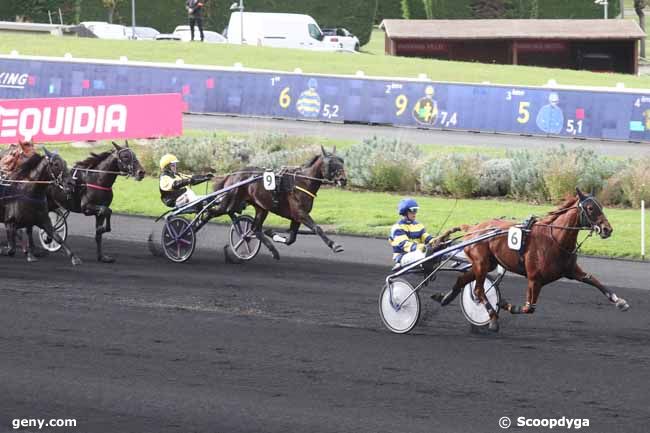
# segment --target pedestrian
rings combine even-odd
[[[191,40],[194,41],[194,32],[195,24],[197,25],[200,33],[200,37],[202,42],[204,41],[204,37],[203,28],[202,18],[203,8],[204,4],[202,0],[186,0],[186,6],[188,13],[189,23],[191,35]]]

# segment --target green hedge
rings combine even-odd
[[[401,0],[378,0],[377,8],[374,20],[375,24],[379,24],[385,19],[403,19],[401,4]]]

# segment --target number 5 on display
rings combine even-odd
[[[530,107],[530,102],[521,101],[519,104],[519,117],[517,117],[517,121],[521,124],[523,124],[527,123],[530,119],[530,113],[528,110],[529,105]]]

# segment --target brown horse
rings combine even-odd
[[[494,307],[490,305],[485,296],[484,287],[486,275],[500,265],[508,271],[527,277],[526,303],[522,306],[515,306],[502,300],[500,306],[513,314],[533,314],[542,287],[563,277],[583,282],[598,288],[621,312],[630,308],[626,301],[607,289],[593,276],[587,273],[577,264],[578,234],[580,230],[590,230],[599,234],[601,238],[605,239],[611,236],[613,230],[604,213],[600,204],[594,197],[584,194],[576,187],[576,196],[567,198],[558,208],[524,230],[524,243],[520,252],[509,248],[507,236],[509,228],[515,225],[511,222],[497,219],[484,222],[474,226],[463,226],[463,231],[470,231],[464,239],[471,239],[495,227],[504,231],[503,235],[466,247],[464,251],[472,265],[471,270],[459,277],[451,291],[445,294],[436,293],[431,297],[445,306],[454,299],[465,285],[476,279],[475,294],[485,306],[490,315],[489,330],[498,331],[498,317]]]
[[[275,192],[266,190],[261,180],[240,187],[229,193],[222,201],[219,207],[214,209],[210,213],[211,217],[227,214],[234,220],[236,213],[240,212],[249,204],[255,208],[255,217],[253,225],[253,230],[261,241],[271,252],[275,259],[279,259],[279,253],[272,243],[262,231],[263,224],[269,212],[291,220],[289,238],[283,242],[289,246],[295,241],[300,225],[303,224],[320,236],[327,246],[336,253],[344,251],[342,246],[335,243],[327,237],[323,231],[314,221],[309,214],[322,183],[332,183],[343,187],[347,182],[343,159],[335,154],[336,148],[330,153],[321,147],[321,154],[317,155],[301,168],[284,170],[281,179],[290,178],[293,187]],[[245,180],[255,174],[262,174],[264,169],[257,167],[247,167],[238,172],[227,176],[223,179],[215,183],[214,190],[218,190]]]

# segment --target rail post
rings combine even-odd
[[[644,261],[645,259],[645,202],[643,199],[641,202],[641,256]]]

